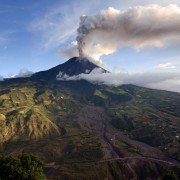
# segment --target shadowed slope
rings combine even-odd
[[[32,77],[32,79],[36,79],[55,80],[58,74],[61,72],[63,74],[61,74],[62,76],[66,74],[67,75],[69,76],[78,75],[82,73],[88,74],[89,73],[96,68],[101,68],[103,73],[109,72],[104,69],[98,66],[91,62],[87,59],[80,59],[77,57],[73,57],[64,63],[57,66],[48,70],[35,73]]]

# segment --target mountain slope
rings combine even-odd
[[[118,87],[114,87],[97,84],[93,84],[84,80],[76,81],[57,81],[56,77],[59,72],[70,75],[77,75],[81,73],[88,73],[98,67],[87,60],[80,62],[77,58],[73,58],[65,63],[49,70],[37,73],[30,78],[18,78],[4,81],[0,83],[0,154],[18,154],[22,152],[29,152],[38,153],[44,160],[46,164],[46,174],[49,179],[145,179],[156,179],[161,178],[167,173],[173,173],[178,176],[180,166],[178,161],[180,160],[179,148],[180,110],[180,94],[166,91],[155,90],[139,87],[132,85],[123,85]]]
[[[0,121],[2,127],[0,132],[1,150],[1,154],[28,152],[38,153],[44,159],[47,164],[47,177],[54,178],[60,176],[64,178],[94,178],[106,178],[108,173],[109,179],[119,178],[130,179],[134,177],[143,178],[149,177],[154,178],[160,177],[166,172],[166,168],[177,173],[179,165],[175,159],[179,159],[178,143],[179,123],[180,118],[179,109],[180,95],[176,93],[148,89],[130,85],[125,85],[117,87],[112,87],[92,84],[86,81],[59,81],[46,83],[34,81],[29,81],[18,83],[11,83],[4,85],[0,85]],[[142,174],[140,169],[146,167]],[[93,169],[92,164],[97,163]]]
[[[31,79],[38,80],[36,79],[55,80],[57,76],[60,72],[61,74],[61,76],[65,75],[65,74],[69,76],[78,75],[82,73],[88,74],[89,73],[96,68],[101,68],[104,73],[109,71],[106,71],[106,70],[98,66],[91,62],[87,59],[80,59],[77,57],[73,57],[64,63],[57,66],[48,70],[39,72],[34,74]]]

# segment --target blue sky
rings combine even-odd
[[[66,60],[57,53],[62,49],[67,47],[69,43],[76,39],[76,32],[79,22],[79,17],[84,14],[89,15],[98,14],[100,10],[105,9],[109,7],[113,7],[117,9],[124,9],[140,5],[157,4],[164,6],[168,5],[172,3],[180,5],[179,0],[162,0],[164,1],[156,0],[108,0],[70,0],[66,1],[62,0],[27,0],[0,0],[0,75],[6,77],[10,75],[17,74],[22,69],[27,69],[34,72],[42,70],[48,69],[58,64],[62,63]],[[101,58],[106,65],[105,68],[111,71],[118,70],[124,70],[130,72],[162,71],[179,72],[180,70],[180,47],[170,45],[172,46],[166,46],[162,48],[145,48],[139,51],[133,49],[129,47],[123,47],[113,54]]]

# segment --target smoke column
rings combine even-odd
[[[85,37],[87,33],[88,34],[87,30],[89,30],[85,27],[83,27],[85,25],[83,25],[87,17],[87,16],[84,15],[80,17],[80,27],[82,27],[84,28],[80,28],[77,30],[79,35],[76,40],[77,40],[78,44],[79,57],[82,58],[84,57],[83,48],[83,47],[85,44],[83,40],[84,39],[84,35]]]
[[[107,55],[115,52],[119,48],[123,46],[128,46],[136,49],[140,49],[149,46],[161,47],[165,45],[173,43],[175,41],[179,43],[180,41],[180,7],[177,5],[171,5],[164,7],[157,5],[151,5],[147,6],[140,6],[131,8],[124,10],[118,10],[111,7],[106,10],[101,11],[100,14],[92,16],[86,16],[84,15],[80,17],[80,22],[79,27],[77,31],[78,35],[76,39],[78,44],[78,49],[80,58],[86,57],[90,57],[97,60],[103,55]]]

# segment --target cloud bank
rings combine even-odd
[[[11,74],[10,73],[9,78],[15,78],[26,77],[30,77],[33,73],[33,72],[25,68],[21,69],[20,69],[18,73],[19,74]]]
[[[104,84],[116,86],[124,84],[133,84],[139,86],[156,89],[172,91],[180,93],[180,73],[175,73],[163,72],[165,73],[159,72],[155,72],[137,73],[131,74],[126,72],[112,73],[102,73],[101,69],[98,68],[93,70],[90,74],[81,74],[76,76],[72,76],[70,77],[66,75],[63,77],[59,78],[57,77],[58,80],[79,80],[84,79],[90,82],[97,83],[102,83]]]
[[[176,67],[173,63],[169,62],[165,62],[167,63],[164,63],[157,65],[157,68],[161,70],[171,69],[175,69]]]
[[[180,40],[180,6],[173,4],[164,7],[157,5],[140,6],[129,8],[125,10],[120,10],[110,7],[106,10],[101,11],[99,15],[89,16],[84,15],[80,17],[80,22],[78,30],[77,28],[78,35],[76,39],[77,43],[70,47],[69,47],[67,51],[63,51],[63,56],[76,55],[78,50],[81,57],[90,57],[96,61],[100,61],[100,57],[104,55],[108,55],[113,53],[120,48],[125,46],[135,48],[133,49],[139,50],[148,46],[158,47],[158,48],[175,43]],[[76,51],[75,49],[79,49]]]

